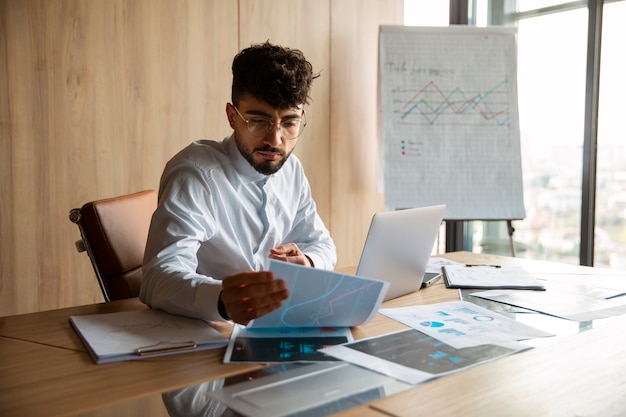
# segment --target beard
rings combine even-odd
[[[277,172],[284,164],[291,154],[292,151],[288,153],[286,153],[279,149],[267,145],[249,150],[245,148],[243,141],[236,131],[234,136],[237,147],[240,153],[257,172],[266,175],[271,175]],[[259,151],[264,152],[272,152],[280,154],[281,158],[276,161],[270,161],[264,160],[260,162],[255,161],[254,157],[254,153]]]

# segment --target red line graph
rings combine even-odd
[[[471,112],[478,114],[486,121],[493,121],[499,125],[503,125],[509,122],[509,108],[508,103],[504,105],[490,101],[495,93],[502,93],[502,87],[507,83],[507,79],[499,82],[488,90],[484,92],[470,96],[457,86],[447,94],[433,81],[427,83],[413,95],[410,99],[403,104],[400,110],[400,118],[404,119],[413,113],[417,113],[430,124],[435,124],[439,117],[445,114],[462,115]],[[433,91],[436,96],[442,98],[428,98],[425,96]],[[496,109],[495,106],[501,107]]]

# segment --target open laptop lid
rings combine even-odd
[[[421,286],[426,269],[445,211],[445,205],[433,206],[377,213],[373,216],[356,274],[358,276],[383,280],[390,282],[390,286],[384,301],[418,290]]]

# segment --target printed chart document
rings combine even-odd
[[[224,363],[241,362],[266,363],[271,362],[322,361],[335,360],[317,350],[322,347],[349,342],[352,338],[350,327],[366,324],[376,315],[389,286],[388,282],[307,267],[279,261],[271,261],[270,268],[277,278],[285,280],[290,296],[280,308],[251,322],[247,327],[235,326],[224,359]]]
[[[445,258],[439,257],[431,257],[427,265],[426,272],[437,273],[443,273],[443,266],[450,265],[465,265]]]
[[[545,285],[527,271],[520,267],[506,267],[486,265],[445,265],[442,267],[445,283],[448,288],[468,288],[503,289],[522,289],[545,290]]]
[[[325,347],[354,341],[350,328],[339,328],[287,327],[256,329],[249,329],[243,326],[235,324],[224,358],[224,363],[240,363],[244,362],[255,363],[321,362],[326,361],[335,361],[338,360],[317,350]]]
[[[549,289],[543,292],[531,291],[520,291],[492,290],[472,293],[471,296],[523,308],[574,321],[583,322],[626,314],[626,301],[620,297],[613,299],[605,299],[553,289]]]
[[[547,291],[556,290],[575,294],[584,295],[604,299],[609,299],[618,298],[626,295],[626,276],[622,275],[594,275],[592,276],[580,274],[551,274],[546,282],[546,287]]]
[[[429,335],[456,348],[461,348],[489,343],[497,343],[517,341],[552,336],[554,335],[519,322],[475,304],[465,301],[456,301],[436,304],[414,306],[390,309],[380,309],[381,313],[404,324]]]
[[[530,348],[516,342],[497,344],[486,344],[458,349],[415,329],[409,329],[381,336],[365,339],[342,345],[325,348],[322,351],[339,359],[370,369],[411,384],[418,384],[434,378],[446,375],[493,360]]]
[[[143,310],[103,314],[71,316],[69,321],[83,342],[93,360],[98,364],[172,354],[193,350],[200,350],[220,348],[227,344],[227,339],[207,323],[201,320],[169,314],[158,310],[147,309]]]
[[[389,282],[318,269],[280,261],[272,261],[270,265],[270,271],[274,272],[276,278],[284,280],[291,294],[280,308],[264,316],[254,320],[248,327],[253,328],[301,327],[349,327],[363,325],[369,322],[376,314],[381,304],[389,286]]]

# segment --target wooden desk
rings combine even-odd
[[[166,415],[161,402],[161,393],[255,369],[258,365],[226,365],[221,363],[223,349],[101,365],[93,363],[68,321],[70,315],[103,313],[146,308],[135,299],[0,318],[0,416],[121,415]],[[518,416],[537,415],[626,415],[626,320],[622,320],[450,376],[417,386],[409,391],[337,414],[344,417],[353,416],[381,417],[386,416],[443,415],[485,416],[496,415]],[[445,256],[460,262],[520,265],[539,276],[565,275],[624,275],[619,272],[599,269],[504,257],[457,252]],[[441,281],[430,287],[385,303],[385,308],[458,300],[458,291],[446,289]],[[354,329],[355,338],[369,337],[407,328],[380,314],[366,326]],[[215,326],[225,336],[229,336],[230,326],[221,322]]]
[[[370,406],[394,416],[415,416],[418,409],[420,414],[431,416],[505,416],[509,417],[524,416],[626,416],[626,319],[566,338],[559,341],[493,362],[444,378],[427,383],[393,397],[377,401]]]

